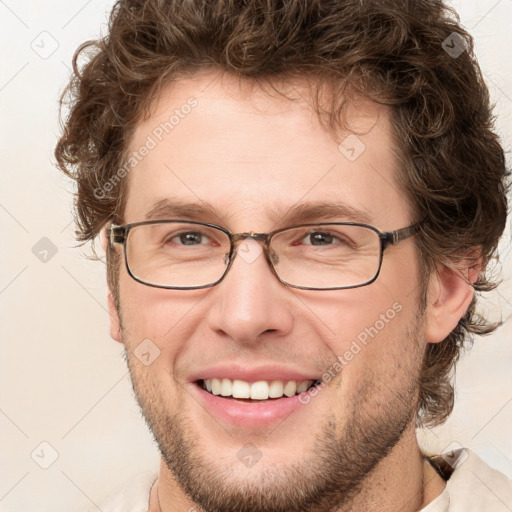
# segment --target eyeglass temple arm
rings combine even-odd
[[[409,226],[396,230],[396,231],[384,233],[384,242],[387,246],[387,244],[395,245],[404,240],[416,234],[419,230],[419,223],[414,225]]]
[[[127,234],[127,230],[124,226],[120,226],[113,224],[108,228],[108,236],[110,247],[113,248],[115,244],[120,244],[124,243]]]

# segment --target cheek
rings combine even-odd
[[[334,353],[338,355],[343,354],[354,341],[363,346],[375,339],[381,339],[392,332],[407,314],[403,313],[409,306],[399,292],[388,287],[378,281],[365,287],[329,292],[324,292],[320,295],[304,295],[300,298],[302,303],[307,306],[305,318],[318,326],[318,331]]]
[[[392,246],[384,252],[383,261],[380,275],[377,282],[383,287],[383,293],[392,293],[394,297],[405,305],[408,302],[418,302],[421,296],[422,287],[424,285],[420,270],[419,255],[413,240],[408,240],[395,247]]]
[[[373,311],[360,320],[356,325],[352,324],[347,334],[337,348],[339,358],[344,366],[356,369],[360,366],[371,367],[385,363],[398,349],[403,344],[404,331],[409,322],[409,316],[400,302],[396,301],[391,304],[387,303],[382,304],[377,313]]]
[[[384,258],[381,273],[376,281],[369,286],[346,291],[351,293],[342,299],[339,310],[337,328],[342,341],[335,347],[339,356],[339,350],[344,350],[343,355],[346,362],[357,361],[351,366],[368,365],[373,369],[399,362],[404,356],[403,351],[412,352],[415,357],[425,346],[421,338],[424,328],[420,307],[422,288],[417,260],[413,244],[401,252],[397,251],[388,253],[389,259]]]
[[[329,337],[323,339],[330,352],[331,366],[326,370],[335,375],[333,380],[338,387],[342,380],[344,392],[351,394],[357,393],[363,381],[370,375],[376,375],[378,379],[385,381],[393,377],[400,378],[399,374],[416,372],[422,355],[421,327],[418,323],[418,297],[415,293],[407,295],[401,286],[390,286],[383,280],[366,287],[339,292],[336,297],[325,297],[317,302],[307,302],[308,307],[317,314],[317,324],[329,325]]]
[[[126,349],[135,354],[142,352],[152,351],[159,354],[157,368],[164,367],[168,372],[172,370],[174,362],[181,352],[186,350],[186,340],[192,336],[201,321],[198,306],[205,294],[204,290],[189,291],[185,292],[153,288],[136,282],[128,276],[122,276],[120,282],[120,294],[121,314],[123,333]]]

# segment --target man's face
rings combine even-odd
[[[418,304],[422,293],[413,238],[386,249],[380,275],[372,285],[346,290],[317,291],[294,289],[279,282],[252,241],[237,255],[227,276],[215,287],[197,290],[170,290],[148,287],[130,278],[122,264],[119,287],[121,328],[136,394],[174,481],[206,509],[219,511],[308,510],[344,503],[371,478],[371,472],[398,442],[413,435],[418,395],[417,381],[424,351],[423,318]],[[139,124],[130,147],[135,152],[151,139],[157,143],[129,174],[124,222],[142,221],[161,200],[210,206],[216,214],[189,218],[221,225],[233,233],[267,232],[296,223],[294,218],[283,219],[292,207],[322,203],[346,206],[383,231],[391,231],[413,223],[405,195],[397,181],[388,110],[363,101],[349,110],[349,123],[362,134],[338,149],[338,143],[350,134],[344,132],[336,142],[321,126],[307,99],[307,90],[295,83],[297,102],[270,95],[228,76],[215,80],[213,74],[180,81],[164,90],[150,117]],[[214,395],[204,389],[204,381],[214,378],[258,382],[302,382],[323,379],[316,392],[288,397],[248,401]],[[360,218],[341,214],[327,218],[307,218],[308,222],[354,221]],[[182,114],[167,135],[161,128],[178,109]],[[177,218],[171,211],[160,211],[156,218]],[[146,359],[135,356],[144,339]],[[194,108],[182,108],[192,96],[198,101]]]

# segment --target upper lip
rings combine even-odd
[[[277,380],[284,381],[295,381],[318,380],[322,377],[316,372],[305,372],[294,369],[276,365],[246,366],[238,364],[221,364],[196,371],[188,378],[192,382],[214,378],[228,378],[232,380],[240,380],[248,382],[267,381],[273,381]]]

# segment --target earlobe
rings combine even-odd
[[[464,272],[449,268],[443,265],[431,277],[429,285],[427,303],[425,338],[428,343],[438,343],[444,340],[455,328],[466,312],[474,296],[473,284],[479,276],[479,266],[474,266],[470,268],[466,268]]]
[[[117,308],[111,291],[109,291],[107,299],[108,301],[108,308],[110,319],[110,334],[112,339],[120,343],[123,343],[121,328],[118,309]]]

